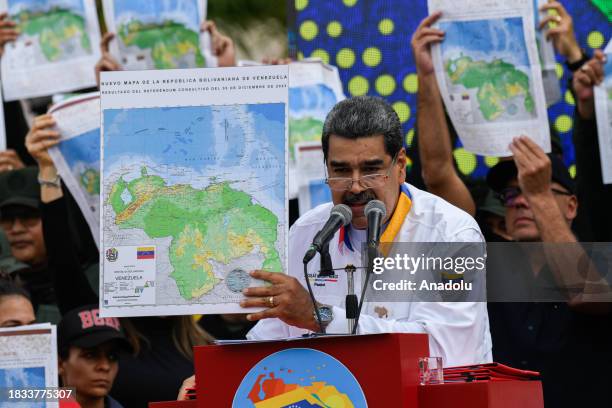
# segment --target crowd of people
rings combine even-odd
[[[363,209],[372,198],[383,201],[388,211],[384,223],[386,240],[404,242],[535,242],[545,244],[577,244],[561,251],[551,247],[524,259],[524,270],[511,278],[527,288],[545,283],[567,289],[564,282],[582,271],[568,267],[584,254],[579,242],[609,242],[612,237],[612,187],[602,182],[593,88],[603,81],[604,54],[599,50],[588,56],[577,44],[572,19],[560,2],[550,1],[542,9],[556,11],[541,22],[541,27],[573,73],[569,86],[576,102],[573,143],[576,154],[576,177],[570,176],[557,143],[548,155],[526,135],[515,138],[509,147],[513,157],[503,158],[487,173],[486,186],[474,185],[459,173],[452,152],[456,135],[446,113],[434,72],[431,45],[444,41],[445,33],[434,27],[442,13],[433,13],[422,21],[410,41],[418,78],[417,134],[413,148],[418,150],[422,173],[410,176],[421,178],[425,191],[406,183],[407,162],[399,118],[388,103],[376,97],[352,97],[334,106],[324,124],[322,140],[333,204],[346,203],[354,213],[351,226],[342,230],[340,243],[330,245],[330,256],[337,265],[361,262],[357,248],[366,241]],[[62,386],[74,387],[81,407],[146,407],[148,402],[175,399],[182,385],[193,385],[193,346],[209,344],[215,339],[272,339],[325,330],[332,333],[347,331],[342,304],[327,304],[323,294],[314,305],[301,279],[302,257],[313,237],[327,219],[332,203],[310,210],[292,225],[289,237],[289,275],[254,270],[251,276],[269,282],[269,286],[247,289],[241,306],[266,308],[254,314],[120,318],[98,318],[99,252],[79,208],[62,181],[48,150],[60,142],[52,113],[40,115],[28,127],[19,103],[4,103],[9,150],[0,153],[0,328],[47,322],[58,324],[58,370]],[[606,277],[582,274],[568,295],[556,302],[465,302],[461,303],[403,302],[367,306],[359,322],[359,333],[401,332],[429,334],[431,355],[442,356],[446,366],[494,361],[541,373],[546,407],[601,406],[606,399],[606,366],[612,359],[612,299],[593,303],[588,296],[607,287]],[[237,57],[232,39],[220,33],[213,22],[205,21],[200,27],[211,34],[213,51],[221,66],[235,66]],[[91,69],[98,73],[123,69],[108,49],[115,33],[106,33],[101,40],[102,59]],[[0,51],[20,34],[6,14],[0,16]],[[501,279],[488,273],[487,281]],[[309,272],[316,275],[316,261]]]

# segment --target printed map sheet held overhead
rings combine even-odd
[[[200,34],[200,25],[206,18],[207,0],[103,0],[104,11],[109,31],[117,35],[111,43],[111,50],[125,70],[213,67],[217,65],[216,58],[210,53],[210,36],[206,33]]]
[[[247,271],[258,269],[286,273],[287,125],[288,75],[287,66],[176,70],[104,73],[101,83],[102,138],[101,247],[101,292],[104,314],[117,316],[245,312],[238,305],[245,287],[262,285],[251,280]]]
[[[595,86],[594,91],[595,105],[600,155],[603,182],[606,184],[612,184],[612,41],[610,41],[604,51],[606,57],[606,61],[604,65],[604,80],[602,84]]]
[[[61,177],[77,203],[88,225],[96,243],[99,248],[99,224],[100,214],[99,210],[100,194],[100,102],[99,93],[95,92],[69,99],[53,106],[49,110],[56,122],[57,129],[60,133],[61,139],[57,146],[49,149],[49,153]]]
[[[95,76],[93,68],[100,57],[99,43],[100,35],[95,0],[0,0],[0,12],[8,12],[10,19],[16,23],[20,33],[16,41],[7,44],[1,62],[4,96],[6,101],[47,95],[95,86]]]
[[[484,3],[474,0],[451,1],[447,0],[428,0],[429,11],[442,10],[443,14],[437,25],[447,33],[443,42],[432,47],[432,55],[439,87],[447,110],[466,150],[482,155],[511,156],[508,146],[514,136],[528,135],[546,151],[550,151],[550,138],[540,64],[535,40],[533,6],[531,0],[508,1],[500,0]]]

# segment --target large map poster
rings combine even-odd
[[[102,307],[106,315],[121,316],[245,312],[238,306],[244,287],[262,285],[251,280],[248,272],[255,269],[286,273],[287,199],[287,137],[288,70],[286,66],[177,70],[104,73],[101,83],[102,131],[101,252],[101,283]]]
[[[104,0],[103,5],[109,31],[116,33],[116,38],[111,44],[112,50],[125,70],[147,69],[191,68],[216,66],[216,59],[210,55],[209,37],[207,33],[200,35],[200,25],[206,18],[206,0]]]
[[[508,146],[514,137],[528,135],[547,152],[550,151],[550,139],[540,62],[535,37],[533,2],[526,0],[497,0],[484,5],[474,0],[451,1],[447,0],[428,0],[429,10],[442,10],[443,14],[437,26],[445,32],[445,40],[432,47],[432,56],[441,93],[448,113],[466,150],[482,155],[501,156],[511,156]]]
[[[94,0],[0,0],[0,12],[8,11],[9,18],[16,23],[20,34],[16,41],[8,43],[5,47],[5,54],[2,59],[2,74],[5,100],[11,100],[41,96],[95,86],[95,77],[93,68],[100,56],[99,44],[100,36],[97,14]]]

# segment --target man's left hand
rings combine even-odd
[[[246,288],[243,293],[247,298],[239,304],[243,307],[267,307],[263,311],[247,315],[247,319],[251,321],[255,321],[267,318],[278,318],[289,325],[306,329],[313,331],[319,331],[319,328],[314,317],[314,308],[309,294],[296,278],[280,273],[269,272],[257,270],[250,273],[253,278],[264,280],[272,284],[269,286]]]
[[[549,194],[551,191],[552,168],[550,159],[542,149],[532,140],[526,136],[521,136],[514,139],[509,147],[513,154],[513,158],[517,168],[518,173],[517,177],[519,186],[527,199],[542,194]]]

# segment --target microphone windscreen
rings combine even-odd
[[[346,226],[351,223],[352,217],[352,212],[349,206],[348,206],[344,204],[339,204],[335,206],[331,210],[330,214],[337,214],[343,217],[344,220],[343,225]]]
[[[381,218],[385,218],[386,216],[386,207],[384,203],[382,201],[378,200],[372,200],[367,203],[367,204],[364,210],[364,213],[367,217],[370,212],[373,211],[380,211],[381,213]]]

